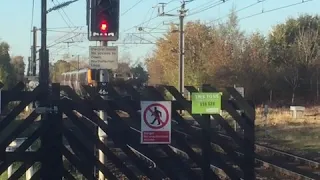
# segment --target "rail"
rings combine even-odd
[[[297,177],[302,178],[309,180],[315,180],[320,179],[320,175],[316,174],[315,174],[312,172],[308,173],[308,175],[306,175],[306,173],[301,172],[297,172],[291,169],[289,169],[284,167],[283,168],[284,164],[275,164],[266,160],[262,160],[261,157],[256,157],[260,155],[256,154],[255,162],[259,162],[263,164],[263,166],[275,167],[273,168],[280,170],[281,173],[285,172],[285,174],[289,175],[293,175]],[[297,160],[304,162],[307,164],[313,165],[313,167],[320,167],[320,162],[315,162],[317,161],[312,160],[290,153],[283,151],[270,147],[255,143],[255,148],[266,149],[268,150],[294,159]],[[232,138],[231,137],[227,135],[222,133],[218,133],[218,135],[222,136],[230,140],[232,140]],[[196,129],[200,129],[202,128],[195,126],[191,126]],[[236,151],[239,155],[243,155],[243,153]],[[185,133],[184,133],[185,135],[187,134]],[[296,169],[299,170],[301,169]]]

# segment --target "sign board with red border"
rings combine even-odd
[[[170,144],[171,142],[171,101],[141,101],[141,144]]]

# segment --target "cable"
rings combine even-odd
[[[89,34],[86,32],[81,32],[67,31],[53,30],[48,30],[46,31],[53,32],[58,32],[63,33],[74,34],[72,33],[79,34]]]
[[[140,0],[131,7],[121,14],[121,16],[125,15],[125,14],[134,8],[138,5],[143,1],[145,0]]]
[[[48,30],[46,31],[53,32],[67,33],[72,34],[70,33],[79,34],[86,34],[86,35],[89,33],[85,32],[78,32],[66,31],[52,30]],[[138,33],[126,33],[129,34],[149,34],[150,32],[136,32]],[[152,32],[150,33],[166,33],[163,31],[161,32]]]
[[[244,10],[254,6],[261,3],[262,2],[267,1],[265,0],[258,0],[258,1],[242,8],[235,11],[235,13],[237,13]],[[230,13],[226,15],[213,20],[208,23],[205,24],[209,24],[222,19],[231,15],[233,13]]]
[[[205,3],[194,8],[190,10],[189,9],[190,13],[191,13],[196,10],[199,9],[203,8],[205,5],[207,7],[219,2],[221,2],[221,0],[219,0],[215,2],[211,1]]]
[[[262,12],[250,15],[247,16],[239,19],[240,20],[241,20],[253,17],[259,15],[275,11],[287,8],[294,6],[303,4],[314,0],[301,0],[303,1],[287,5],[272,9],[266,11],[262,11]]]
[[[71,33],[72,33],[78,29],[79,28],[76,28],[69,33],[62,36],[54,41],[55,42],[56,42],[61,39],[70,34]],[[81,29],[80,28],[80,30],[81,30]]]
[[[135,27],[140,26],[146,23],[151,21],[152,20],[157,19],[155,18],[159,17],[159,15],[155,15],[157,16],[152,17],[148,20],[136,25],[121,32],[122,33],[123,33],[135,28]],[[181,7],[179,6],[166,12],[167,13],[171,12]],[[186,4],[190,3],[191,2],[186,2]]]
[[[47,28],[47,30],[58,29],[63,29],[76,28],[82,28],[86,26],[73,26],[71,27],[59,27]]]
[[[65,41],[76,37],[82,34],[77,33],[77,34],[73,36],[63,40],[64,41],[56,42],[61,39],[65,36],[67,35],[65,35],[63,36],[54,41],[54,43],[49,45],[48,44],[48,48],[52,47]]]
[[[218,2],[217,3],[205,8],[193,13],[187,15],[190,16],[194,15],[200,13],[201,13],[207,10],[211,9],[220,5],[230,0],[227,0]]]
[[[60,10],[62,9],[58,9],[58,13],[59,13],[61,17],[68,27],[72,27],[70,25],[66,20],[62,14]],[[55,2],[52,0],[52,3],[55,5],[53,6],[57,6]],[[63,8],[62,10],[66,16],[68,19],[68,17],[64,11]],[[56,0],[58,4],[60,4],[58,0]],[[69,20],[70,22],[70,19]]]
[[[150,22],[150,20],[153,15],[155,11],[155,8],[152,8],[153,10],[151,13],[150,17],[147,22],[146,26],[148,26]]]

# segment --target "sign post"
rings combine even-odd
[[[170,144],[171,142],[171,101],[141,101],[141,144]]]
[[[207,92],[201,92],[197,93],[192,93],[192,114],[220,114],[221,108],[221,99],[222,93],[218,92],[213,93]]]
[[[90,46],[89,49],[89,60],[90,68],[93,69],[109,69],[114,70],[118,68],[118,47],[116,46]]]
[[[210,159],[211,149],[211,137],[210,133],[211,129],[211,120],[210,115],[213,114],[220,114],[221,110],[221,99],[222,93],[218,92],[200,92],[196,93],[192,93],[192,114],[201,114],[204,120],[202,125],[202,138],[201,142],[202,146],[202,157],[203,159],[201,167],[202,166],[203,175],[204,179],[212,179],[211,176],[211,172],[212,172],[210,168],[211,163]]]

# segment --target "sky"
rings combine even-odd
[[[234,7],[238,12],[240,27],[248,33],[257,31],[266,34],[271,30],[272,26],[283,22],[289,17],[296,17],[304,13],[313,14],[319,13],[320,0],[225,0],[224,4],[221,0],[194,0],[191,2],[187,2],[186,7],[188,10],[185,21],[200,20],[206,23],[214,22],[212,23],[224,22],[231,9]],[[120,39],[113,44],[108,44],[119,46],[120,59],[126,57],[130,57],[132,63],[139,60],[140,62],[151,53],[157,38],[161,37],[168,29],[168,23],[172,22],[178,23],[178,16],[158,16],[158,8],[162,6],[158,3],[167,3],[164,8],[164,12],[174,15],[178,15],[178,10],[181,4],[181,0],[120,0]],[[50,54],[50,62],[54,62],[64,57],[66,57],[71,60],[79,56],[81,60],[87,60],[89,53],[89,45],[93,46],[98,45],[94,42],[87,41],[86,10],[86,0],[80,0],[64,8],[56,11],[50,12],[47,17],[47,25],[48,29],[47,36],[48,43],[47,43]],[[24,56],[25,60],[30,56],[31,38],[31,30],[33,26],[40,28],[41,19],[40,14],[41,1],[39,0],[0,0],[0,41],[6,41],[11,46],[10,53],[12,56],[19,55]],[[48,0],[48,9],[67,0]],[[37,42],[40,46],[40,31],[37,32]],[[142,27],[140,32],[137,27]],[[34,1],[34,11],[33,8],[33,1]]]

